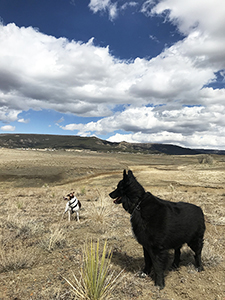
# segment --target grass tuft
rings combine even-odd
[[[49,233],[41,242],[41,247],[49,252],[53,251],[58,248],[62,248],[65,246],[66,242],[65,235],[62,229],[63,228],[57,227],[55,228],[51,228]]]
[[[110,266],[111,262],[112,254],[111,250],[107,251],[107,242],[105,241],[102,253],[100,253],[99,246],[99,239],[95,245],[91,241],[89,246],[86,241],[86,244],[84,245],[83,256],[83,266],[80,271],[81,277],[79,281],[73,273],[74,283],[64,278],[71,287],[73,291],[78,299],[95,300],[108,300],[116,286],[120,283],[121,279],[121,272],[116,276],[114,276],[114,272],[112,272]]]
[[[112,225],[110,221],[110,216],[113,215],[114,206],[113,208],[104,193],[99,190],[98,191],[99,197],[99,201],[95,202],[92,203],[93,207],[91,216],[89,217],[94,225],[93,228],[96,232],[101,233],[105,233]]]

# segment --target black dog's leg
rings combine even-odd
[[[174,256],[174,260],[172,264],[172,268],[175,269],[179,267],[180,260],[180,256],[181,252],[180,249],[182,248],[176,248],[175,251]]]
[[[143,247],[144,256],[145,262],[145,266],[143,270],[144,273],[148,275],[150,274],[152,266],[152,261],[150,256],[146,248]]]
[[[192,241],[188,244],[193,251],[195,252],[195,260],[196,266],[199,272],[203,271],[204,269],[202,265],[201,256],[201,254],[203,246],[203,238],[201,237],[196,240]]]
[[[155,285],[160,287],[160,289],[163,289],[165,286],[164,274],[165,264],[167,256],[167,251],[163,250],[158,250],[158,251],[154,253],[152,259],[153,267],[155,275]]]

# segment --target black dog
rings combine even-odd
[[[176,203],[163,200],[154,196],[150,193],[145,191],[143,187],[138,182],[130,169],[127,175],[125,169],[123,173],[123,178],[118,184],[117,188],[108,195],[114,200],[115,205],[122,203],[125,210],[131,214],[131,223],[134,234],[138,242],[143,246],[145,265],[143,272],[148,275],[153,267],[155,278],[155,285],[163,289],[165,285],[164,278],[165,261],[167,257],[167,249],[175,249],[175,254],[173,264],[173,268],[178,268],[180,260],[180,250],[183,244],[187,243],[190,248],[195,252],[195,260],[198,271],[202,271],[201,253],[203,245],[203,238],[205,230],[204,216],[201,208],[195,205],[183,202]]]

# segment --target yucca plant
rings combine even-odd
[[[99,239],[95,246],[91,240],[89,247],[87,243],[84,245],[83,256],[83,265],[80,272],[81,276],[80,280],[73,274],[75,282],[73,283],[66,279],[65,280],[69,283],[72,288],[78,299],[95,300],[102,300],[109,299],[112,292],[119,283],[121,278],[121,272],[116,276],[114,276],[114,272],[111,271],[110,267],[112,255],[111,249],[107,252],[107,242],[105,241],[102,253],[100,256],[99,245]]]

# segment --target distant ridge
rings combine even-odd
[[[122,142],[118,143],[114,142],[111,142],[94,137],[67,136],[63,135],[55,135],[33,134],[0,134],[0,147],[11,148],[29,148],[38,149],[75,150],[85,150],[107,152],[127,152],[134,153],[157,154],[180,155],[212,154],[218,154],[225,155],[225,150],[214,150],[196,149],[184,148],[179,146],[168,144],[142,143],[132,143]]]

